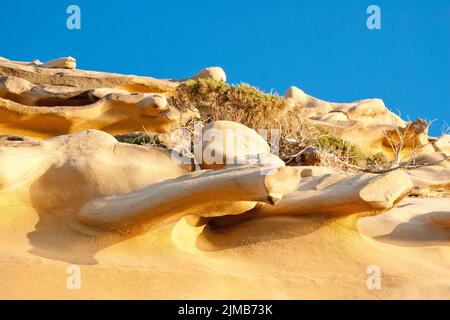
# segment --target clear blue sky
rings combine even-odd
[[[350,101],[363,98],[380,97],[393,111],[400,110],[404,118],[422,117],[428,120],[438,119],[430,131],[435,135],[439,134],[445,121],[450,125],[450,0],[307,0],[264,1],[260,0],[192,1],[112,1],[102,0],[44,1],[0,0],[0,56],[17,60],[39,59],[43,61],[57,57],[71,55],[77,58],[79,68],[162,77],[180,78],[190,76],[206,66],[218,65],[225,68],[230,83],[248,82],[266,91],[273,89],[281,94],[292,84],[319,98],[335,101]],[[382,29],[373,31],[366,28],[367,8],[371,4],[379,5],[382,15]],[[66,9],[71,3],[81,7],[81,30],[67,30],[66,25]]]

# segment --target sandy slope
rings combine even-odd
[[[2,210],[0,220],[0,298],[228,298],[358,298],[450,298],[450,230],[428,223],[434,212],[450,212],[450,199],[423,199],[407,198],[396,208],[379,216],[359,218],[351,217],[335,220],[313,217],[274,217],[250,221],[228,229],[218,230],[205,230],[197,238],[198,228],[188,226],[183,219],[176,225],[166,225],[138,237],[126,240],[90,238],[71,229],[51,215],[39,214],[27,207],[12,207]],[[66,288],[67,266],[78,263],[81,269],[81,290],[70,290]],[[371,265],[379,265],[382,273],[381,290],[368,290],[366,269]]]

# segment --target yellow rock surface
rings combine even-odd
[[[171,96],[180,82],[176,80],[163,80],[146,77],[79,70],[75,69],[76,62],[72,57],[56,59],[45,63],[36,62],[26,63],[5,60],[0,60],[0,133],[15,134],[43,138],[72,133],[88,129],[97,129],[113,134],[121,134],[130,132],[147,130],[151,132],[164,133],[184,124],[187,120],[199,116],[195,110],[181,110],[167,103],[167,98]],[[205,68],[193,78],[207,78],[226,80],[226,75],[220,67]]]
[[[409,194],[428,195],[437,190],[450,188],[448,134],[437,139],[427,137],[428,124],[420,119],[407,123],[389,111],[379,98],[346,103],[332,103],[315,98],[295,87],[289,88],[285,95],[287,107],[300,109],[310,120],[336,130],[343,139],[350,140],[369,153],[381,153],[394,160],[392,145],[401,142],[403,150],[398,156],[406,157],[420,147],[413,170],[394,170],[379,174],[344,172],[325,167],[288,167],[272,153],[269,144],[255,131],[235,122],[214,120],[203,127],[201,153],[181,156],[169,149],[120,143],[111,135],[145,129],[155,132],[167,132],[196,115],[196,110],[182,110],[170,105],[169,100],[180,81],[77,70],[75,58],[67,57],[48,61],[16,62],[0,58],[0,299],[131,299],[239,299],[406,299],[450,299],[450,198],[407,198]],[[203,70],[193,77],[226,81],[225,72],[218,66]],[[72,288],[69,284],[73,271],[79,269],[81,288]],[[371,270],[379,270],[379,288],[370,288]],[[204,156],[218,160],[210,163]]]

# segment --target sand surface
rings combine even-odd
[[[136,238],[113,240],[86,236],[65,225],[54,216],[37,212],[27,207],[2,207],[0,222],[0,299],[62,298],[67,299],[93,298],[98,299],[166,299],[170,298],[183,299],[211,298],[216,299],[316,299],[332,299],[349,298],[362,299],[381,298],[385,299],[424,298],[450,299],[450,230],[430,223],[432,215],[450,213],[450,199],[405,198],[396,208],[377,216],[361,217],[353,216],[332,220],[314,216],[263,218],[220,230],[212,230],[189,226],[185,220],[161,226]],[[67,267],[76,263],[81,269],[81,289],[67,289]],[[381,273],[381,289],[372,291],[367,286],[367,268],[372,265],[379,266]]]

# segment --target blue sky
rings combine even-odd
[[[230,83],[248,82],[266,91],[274,90],[282,95],[290,85],[295,85],[312,95],[327,100],[342,102],[374,97],[382,98],[393,111],[400,111],[404,118],[422,117],[428,120],[439,119],[433,124],[431,134],[439,135],[445,121],[450,125],[450,0],[372,0],[310,0],[258,1],[254,0],[200,1],[109,1],[105,0],[85,1],[40,1],[0,0],[0,29],[2,33],[0,45],[0,56],[15,60],[48,60],[57,57],[71,55],[78,59],[78,68],[144,75],[165,78],[184,78],[207,66],[219,65],[225,68]],[[81,30],[67,30],[66,25],[66,9],[71,3],[81,7]],[[370,30],[366,28],[367,8],[371,3],[381,7],[382,30]]]

